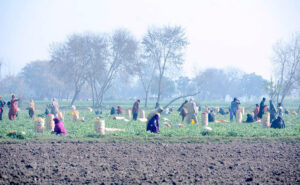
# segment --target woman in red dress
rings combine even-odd
[[[10,102],[10,107],[8,116],[10,120],[15,120],[15,116],[17,115],[17,101],[18,101],[20,100],[15,98],[17,97],[14,95],[12,95],[12,98]]]

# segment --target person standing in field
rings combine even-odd
[[[181,112],[181,111],[186,103],[188,103],[188,100],[185,100],[178,109],[177,111],[180,112]]]
[[[254,110],[254,118],[257,122],[258,119],[259,121],[258,114],[260,110],[260,108],[258,104],[256,104],[256,106]]]
[[[264,96],[260,104],[260,110],[258,114],[258,118],[261,119],[262,119],[263,113],[264,115],[265,102],[266,98]]]
[[[6,102],[2,100],[2,98],[0,95],[0,120],[2,120],[2,116]]]
[[[146,131],[149,131],[153,133],[158,133],[159,129],[159,123],[160,113],[163,112],[163,108],[159,107],[157,109],[150,113],[147,117],[148,122],[147,123]]]
[[[194,100],[192,99],[190,99],[190,101],[184,105],[183,109],[186,109],[187,111],[187,116],[186,114],[187,120],[186,119],[187,123],[192,123],[192,121],[193,119],[195,123],[198,123],[197,117],[198,109]]]
[[[187,109],[185,108],[184,107],[186,103],[187,105],[188,101],[189,100],[185,100],[185,102],[181,104],[181,105],[178,109],[177,111],[179,111],[182,118],[182,122],[183,122],[185,117],[186,117],[187,113]]]
[[[281,103],[278,103],[278,107],[277,105],[278,109],[277,107],[278,111],[278,116],[282,118],[283,118],[283,114],[284,110]]]
[[[132,109],[133,119],[133,120],[137,120],[139,108],[140,100],[138,99],[134,104]]]
[[[53,101],[51,105],[51,114],[53,114],[56,118],[58,116],[59,108],[58,102],[57,102],[56,98],[53,98]]]
[[[268,101],[270,102],[270,121],[272,124],[272,121],[276,119],[276,114],[277,112],[275,107],[273,103],[272,104],[272,100]]]
[[[33,100],[34,99],[31,99],[29,105],[29,110],[28,108],[30,118],[33,118],[35,113],[35,104]]]
[[[15,118],[17,114],[18,107],[17,106],[17,101],[18,101],[20,100],[15,98],[17,97],[14,95],[12,95],[12,100],[11,98],[10,104],[9,115],[8,113],[9,120],[15,120]]]
[[[236,117],[236,113],[238,109],[239,110],[240,101],[235,97],[231,103],[230,108],[230,119],[231,123],[233,121],[233,117],[237,118]]]

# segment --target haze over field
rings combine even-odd
[[[14,0],[0,0],[0,57],[4,63],[2,70],[5,74],[17,74],[28,63],[35,60],[50,59],[49,52],[49,47],[52,42],[64,42],[70,34],[85,32],[109,32],[121,27],[127,28],[140,40],[151,25],[179,25],[184,28],[190,44],[187,49],[184,68],[184,75],[194,77],[197,71],[210,67],[225,68],[230,66],[239,68],[248,73],[254,72],[269,80],[271,73],[272,46],[280,39],[288,39],[292,34],[300,29],[300,1],[295,0],[281,1],[261,1],[257,0],[241,1],[182,1],[166,0],[162,1],[130,0],[126,1],[106,0],[97,1],[89,0],[50,0],[41,1],[35,0],[18,1]]]

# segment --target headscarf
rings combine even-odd
[[[147,118],[148,122],[152,117],[156,115],[160,116],[160,114],[163,110],[163,108],[162,107],[158,107],[158,108],[154,110],[148,114]]]

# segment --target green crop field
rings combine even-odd
[[[177,111],[167,115],[161,115],[160,124],[160,131],[157,135],[146,131],[146,123],[137,121],[131,121],[127,122],[119,120],[113,120],[113,117],[109,115],[109,110],[104,111],[101,119],[105,120],[106,128],[113,128],[124,129],[124,131],[116,132],[107,132],[104,136],[99,134],[94,131],[94,122],[98,116],[93,112],[88,112],[86,104],[79,104],[80,117],[84,117],[86,122],[73,122],[72,120],[71,109],[65,109],[65,117],[64,124],[68,134],[67,136],[53,134],[45,129],[43,133],[34,133],[34,119],[29,118],[27,110],[21,110],[15,121],[9,121],[7,115],[8,111],[7,108],[3,114],[3,119],[0,123],[0,137],[2,141],[13,140],[41,140],[74,139],[83,140],[87,139],[92,140],[97,138],[104,141],[110,138],[117,138],[121,141],[132,141],[136,140],[149,141],[154,140],[158,141],[165,140],[172,140],[179,141],[183,138],[188,141],[188,140],[199,141],[210,137],[219,138],[271,138],[291,137],[298,138],[300,135],[300,115],[296,116],[291,114],[284,115],[284,120],[286,125],[286,129],[281,129],[263,128],[261,123],[238,123],[234,122],[230,123],[209,123],[209,127],[211,127],[213,131],[204,131],[202,126],[200,112],[198,115],[198,120],[199,124],[191,124],[183,123],[185,126],[181,128],[171,127],[167,127],[163,124],[167,122],[173,125],[181,122],[181,118]],[[224,115],[217,114],[215,119],[222,119],[229,120],[229,115]],[[127,102],[123,107],[124,111],[131,106]],[[43,114],[44,110],[41,109],[36,112],[36,115]],[[246,113],[251,111],[252,109],[246,109]],[[165,121],[161,118],[167,118],[169,121]],[[150,110],[146,109],[146,115]],[[45,105],[46,103],[38,105],[39,106]],[[14,133],[9,133],[10,131],[14,131]]]

